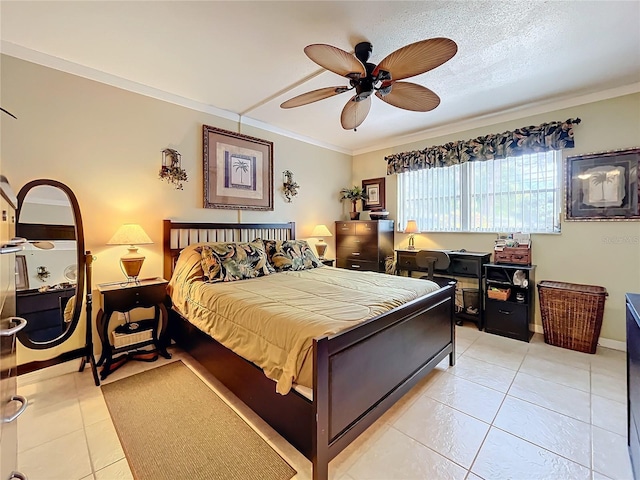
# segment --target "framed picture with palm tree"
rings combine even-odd
[[[203,124],[204,204],[205,208],[239,209],[250,210],[273,210],[273,142],[209,126]]]
[[[566,220],[598,221],[611,220],[640,220],[640,194],[638,188],[640,181],[640,147],[630,149],[618,150],[567,157],[566,192],[566,209],[565,216]]]

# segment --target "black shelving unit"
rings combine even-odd
[[[485,293],[485,330],[490,333],[512,338],[528,342],[533,334],[529,329],[529,324],[534,317],[535,287],[535,265],[485,264],[485,271],[486,288]],[[509,295],[505,300],[489,298],[489,292],[492,287],[510,291]]]

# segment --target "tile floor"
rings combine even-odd
[[[444,362],[335,459],[330,464],[330,477],[337,480],[382,479],[450,479],[471,480],[509,479],[589,480],[633,479],[626,444],[626,365],[624,352],[600,348],[595,356],[546,345],[539,334],[529,344],[479,332],[472,326],[457,327],[457,366],[450,367]],[[132,478],[100,390],[93,385],[90,371],[76,374],[77,361],[60,365],[19,377],[18,392],[28,397],[30,406],[18,422],[18,467],[33,480],[112,480]],[[236,401],[187,354],[174,348],[174,359],[181,359],[223,396],[298,471],[297,480],[310,478],[310,463],[245,407]],[[130,362],[109,377],[110,381],[164,364],[165,359],[152,363]]]

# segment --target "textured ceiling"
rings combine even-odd
[[[640,1],[533,1],[477,2],[468,1],[380,2],[271,2],[265,1],[217,2],[22,1],[1,1],[0,5],[2,52],[43,63],[117,85],[143,87],[155,95],[204,109],[221,109],[251,124],[268,127],[347,152],[360,152],[392,144],[460,123],[467,124],[505,112],[517,113],[541,104],[570,101],[576,97],[614,89],[640,91]],[[409,80],[434,90],[443,100],[437,109],[424,113],[404,111],[373,98],[371,112],[357,132],[342,130],[339,117],[349,93],[290,110],[278,107],[285,99],[321,87],[347,85],[346,80],[315,65],[302,51],[310,43],[325,43],[350,51],[357,42],[367,40],[375,47],[370,62],[377,63],[394,50],[412,42],[440,36],[455,40],[459,53],[443,66]]]

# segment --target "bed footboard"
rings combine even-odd
[[[448,287],[395,309],[380,317],[334,336],[314,340],[314,409],[316,421],[313,462],[314,480],[325,480],[328,476],[328,463],[410,389],[448,355],[450,365],[455,364],[455,329],[453,319],[454,287]]]

